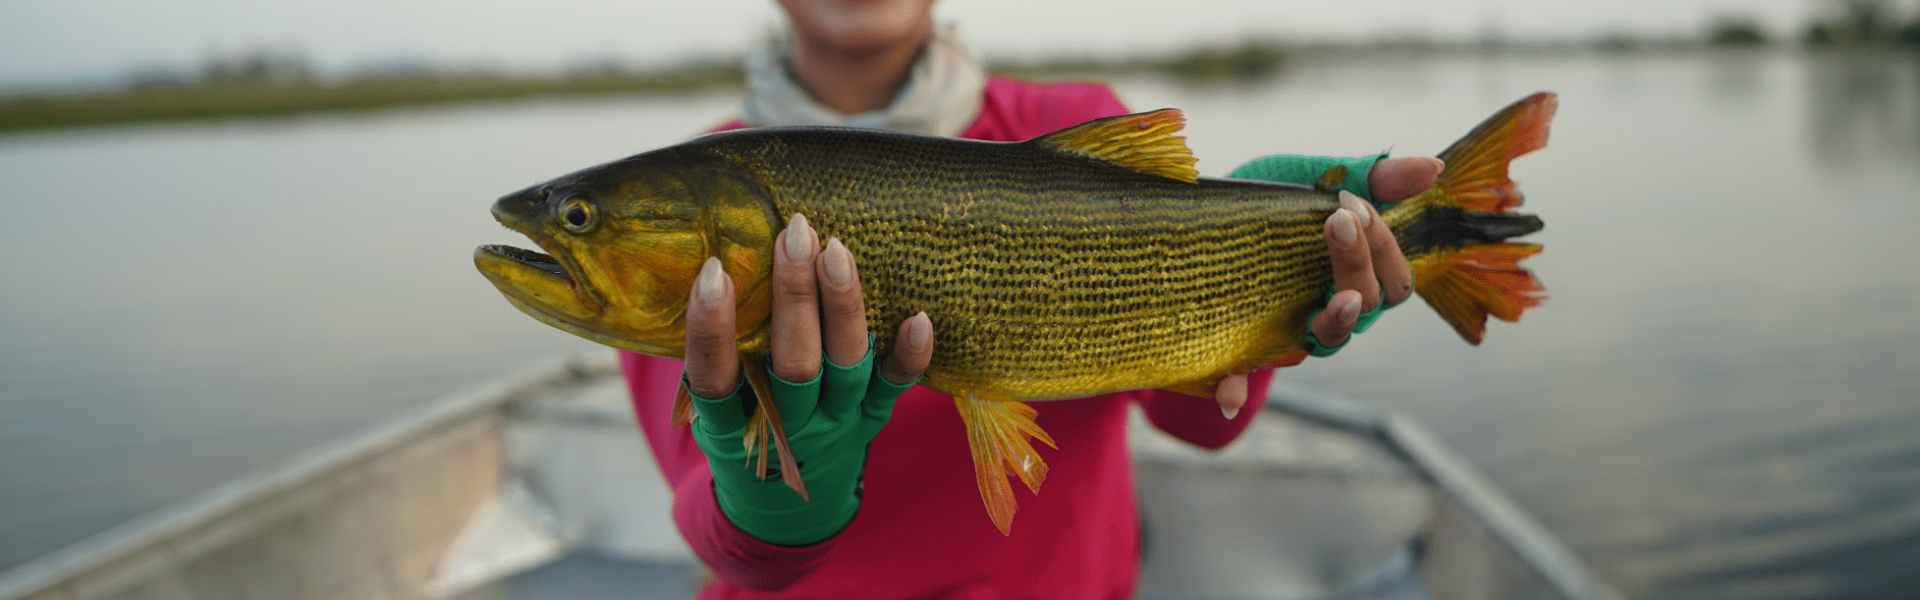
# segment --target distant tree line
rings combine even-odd
[[[1920,47],[1920,14],[1902,14],[1893,3],[1887,0],[1829,0],[1827,15],[1807,25],[1800,36],[1800,43],[1810,47],[1900,45]],[[1747,16],[1723,15],[1710,24],[1706,40],[1708,45],[1718,47],[1754,47],[1768,45],[1771,41],[1756,19]]]
[[[1269,40],[1248,42],[1231,49],[1203,49],[1164,58],[1052,60],[996,65],[996,70],[1027,75],[1080,72],[1154,72],[1187,81],[1230,80],[1259,80],[1282,70],[1292,47]],[[313,81],[318,74],[301,51],[291,48],[259,47],[245,50],[210,54],[197,69],[151,68],[135,71],[127,82],[134,88],[194,85],[296,83]],[[1805,26],[1799,41],[1807,47],[1904,45],[1920,48],[1920,11],[1902,11],[1893,0],[1826,0],[1826,15]],[[1591,41],[1587,47],[1604,53],[1705,46],[1726,48],[1763,47],[1776,43],[1756,17],[1727,13],[1710,21],[1703,38],[1651,39],[1614,31]],[[567,80],[652,79],[685,79],[684,74],[697,73],[699,82],[714,82],[713,75],[739,72],[734,57],[703,56],[669,69],[639,69],[612,57],[582,62],[555,74]],[[450,72],[418,58],[365,69],[343,78],[330,78],[337,83],[368,79],[471,80],[516,79],[512,75],[484,71]],[[1390,43],[1353,47],[1358,49],[1391,50],[1403,45],[1415,50],[1433,50],[1414,42],[1397,45]],[[1484,49],[1500,50],[1506,44],[1482,42]]]
[[[1833,13],[1830,18],[1812,23],[1802,35],[1805,45],[1818,47],[1848,45],[1885,45],[1894,44],[1920,47],[1920,14],[1901,15],[1892,2],[1885,0],[1832,0]]]
[[[321,74],[298,49],[260,47],[233,52],[214,52],[195,67],[142,69],[117,89],[0,92],[0,135],[18,131],[155,122],[284,117],[301,114],[358,112],[403,107],[555,97],[649,94],[741,85],[742,76],[737,57],[708,56],[689,59],[674,67],[642,67],[617,56],[585,61],[544,75],[480,67],[452,68],[417,57],[363,67],[350,74]],[[1702,47],[1761,47],[1776,43],[1756,18],[1729,14],[1710,21],[1703,35],[1654,38],[1616,32],[1591,40],[1562,39],[1513,42],[1492,38],[1455,44],[1416,36],[1363,43],[1284,44],[1275,40],[1248,39],[1235,46],[1205,48],[1158,56],[1055,58],[1050,60],[994,62],[996,72],[1044,78],[1096,74],[1151,73],[1190,83],[1253,82],[1282,73],[1293,56],[1359,53],[1391,55],[1449,52],[1592,52],[1685,51]],[[1920,50],[1920,14],[1895,6],[1909,0],[1824,0],[1827,11],[1799,33],[1803,47],[1909,46]]]

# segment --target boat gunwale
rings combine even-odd
[[[379,421],[337,440],[247,474],[29,562],[0,573],[0,600],[10,600],[56,591],[91,572],[157,549],[173,561],[193,558],[170,555],[184,545],[175,540],[253,506],[264,505],[317,481],[366,463],[426,435],[454,427],[488,411],[504,411],[517,401],[590,377],[619,372],[612,352],[585,351],[541,360]],[[1276,378],[1270,387],[1265,408],[1381,442],[1462,509],[1495,540],[1566,598],[1613,600],[1625,598],[1472,465],[1454,453],[1415,419]]]
[[[1497,541],[1565,597],[1586,600],[1622,600],[1626,597],[1599,576],[1591,567],[1468,461],[1453,452],[1436,436],[1414,418],[1362,404],[1331,393],[1275,378],[1269,386],[1265,408],[1376,440],[1400,456],[1422,476],[1441,489],[1442,494],[1462,508]]]
[[[537,361],[417,406],[282,461],[258,468],[203,492],[169,504],[100,533],[0,573],[0,600],[11,600],[54,591],[88,573],[160,548],[165,554],[180,546],[174,540],[252,507],[263,505],[330,475],[362,465],[423,436],[452,427],[487,411],[498,410],[519,399],[575,380],[618,370],[611,352],[578,352]]]

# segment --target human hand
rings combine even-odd
[[[694,424],[695,441],[708,456],[721,509],[737,527],[760,540],[783,545],[806,545],[830,538],[850,521],[860,502],[855,494],[869,443],[890,417],[894,401],[923,374],[932,356],[932,326],[923,312],[899,325],[896,347],[878,367],[874,367],[858,275],[851,253],[835,238],[824,249],[803,216],[795,214],[788,228],[774,238],[773,295],[769,364],[745,367],[770,369],[769,390],[758,399],[764,409],[769,402],[782,417],[795,464],[800,465],[809,494],[799,496],[771,475],[763,479],[746,466],[750,453],[743,442],[749,414],[738,391],[742,380],[737,348],[733,286],[715,258],[707,260],[690,296],[687,314],[686,381],[699,417]]]
[[[1371,310],[1383,300],[1390,305],[1401,303],[1412,294],[1412,273],[1391,231],[1372,204],[1345,190],[1340,192],[1341,207],[1323,224],[1323,237],[1328,246],[1335,274],[1334,293],[1308,327],[1315,337],[1326,347],[1339,347],[1351,336],[1361,314]],[[1373,164],[1366,181],[1375,202],[1390,203],[1406,200],[1432,186],[1445,163],[1429,157],[1382,158]],[[1234,419],[1247,400],[1246,374],[1236,372],[1215,385],[1215,398],[1227,418]],[[1292,183],[1312,184],[1311,180]]]
[[[789,381],[805,381],[821,370],[823,335],[821,311],[825,310],[824,346],[827,358],[837,365],[854,365],[869,351],[863,299],[852,254],[836,239],[829,241],[823,253],[817,236],[803,216],[796,214],[789,228],[776,235],[770,360],[773,373]],[[734,320],[734,287],[712,257],[703,268],[690,299],[687,316],[686,372],[691,392],[709,398],[727,394],[740,383]],[[932,328],[928,317],[922,312],[902,323],[895,339],[900,341],[879,369],[887,381],[902,385],[914,382],[929,364],[932,353]]]
[[[1373,310],[1383,300],[1390,306],[1407,300],[1413,291],[1411,270],[1393,235],[1373,204],[1343,190],[1340,194],[1341,208],[1328,218],[1323,227],[1323,237],[1329,249],[1334,270],[1334,293],[1323,310],[1310,325],[1310,329],[1323,346],[1333,348],[1343,345],[1352,333],[1360,314]],[[1439,159],[1422,157],[1384,158],[1376,162],[1368,178],[1374,202],[1393,203],[1407,199],[1432,186],[1444,164]]]

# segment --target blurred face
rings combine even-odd
[[[881,50],[903,44],[920,44],[930,28],[933,0],[777,0],[787,14],[796,35],[811,43],[846,52],[860,52]]]

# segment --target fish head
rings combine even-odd
[[[685,316],[690,290],[707,256],[717,256],[734,282],[742,338],[764,322],[769,311],[772,240],[778,226],[768,188],[743,171],[722,162],[642,155],[568,175],[500,198],[491,213],[503,225],[532,239],[541,252],[499,245],[482,246],[475,251],[476,266],[516,308],[546,324],[602,344],[652,355],[679,359],[684,354]]]

